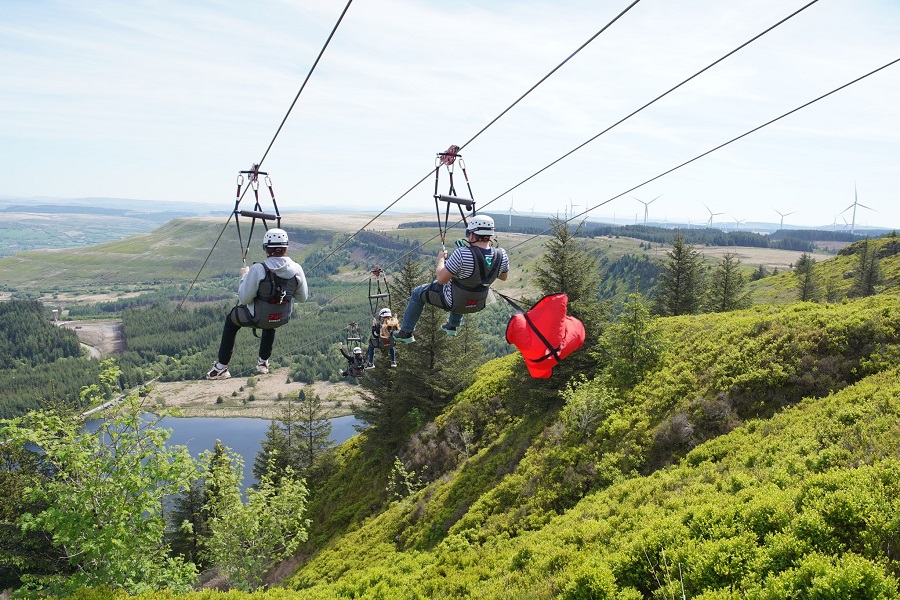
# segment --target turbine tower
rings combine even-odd
[[[707,228],[712,226],[714,216],[725,214],[726,213],[714,213],[709,207],[704,204],[705,207],[710,214],[710,216],[706,224]]]
[[[512,214],[514,213],[518,214],[518,210],[517,212],[513,207],[513,202],[514,198],[512,196],[511,199],[510,205],[508,210],[508,214],[509,218],[508,225],[511,229],[511,224]]]
[[[648,219],[648,210],[649,204],[651,204],[657,199],[662,195],[660,195],[649,201],[643,201],[638,198],[633,196],[633,198],[639,202],[644,205],[644,223],[646,226]]]
[[[571,197],[569,197],[570,203],[569,207],[571,211],[572,217],[573,218],[574,218],[576,214],[574,210],[575,206],[579,206],[581,205],[574,204]]]
[[[784,217],[794,214],[795,214],[796,211],[791,212],[787,213],[782,213],[776,209],[772,209],[777,213],[779,214],[781,218],[780,223],[779,229],[783,229],[783,225]]]
[[[840,213],[842,214],[848,210],[853,209],[850,233],[853,234],[855,233],[855,226],[856,210],[857,206],[870,210],[874,211],[876,210],[858,203],[858,198],[856,184],[854,186],[854,203],[849,206]]]

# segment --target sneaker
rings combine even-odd
[[[408,332],[401,330],[394,333],[393,336],[396,341],[399,341],[407,344],[414,343],[415,339],[412,332]]]
[[[212,364],[213,365],[210,371],[206,373],[206,380],[222,380],[227,379],[232,377],[228,369],[228,365],[221,365],[217,362]]]
[[[256,368],[257,373],[262,374],[269,374],[269,360],[264,360],[260,358],[257,363]]]
[[[340,369],[339,368],[338,372],[341,377],[346,377],[347,375],[347,374],[344,370]]]
[[[397,367],[397,363],[398,362],[394,361],[390,363],[390,367],[395,368]]]
[[[457,327],[450,327],[449,323],[445,323],[440,326],[441,330],[449,336],[455,336],[457,332]]]

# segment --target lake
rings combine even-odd
[[[217,440],[241,456],[244,461],[243,487],[251,486],[257,482],[252,472],[253,464],[270,424],[270,420],[251,418],[191,417],[166,417],[160,421],[160,427],[171,430],[171,436],[168,441],[168,445],[183,445],[187,447],[192,456],[196,457],[206,450],[212,450]],[[353,415],[331,419],[332,429],[330,439],[337,445],[356,435],[355,426],[361,424]],[[96,426],[97,421],[88,424],[88,428],[93,430]]]

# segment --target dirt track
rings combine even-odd
[[[93,320],[89,321],[61,321],[58,325],[74,331],[84,346],[88,346],[92,357],[98,358],[105,357],[123,352],[125,348],[124,330],[120,321],[116,320]]]

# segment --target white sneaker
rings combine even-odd
[[[260,358],[257,363],[256,368],[257,373],[262,374],[269,374],[269,360],[264,360]]]
[[[214,362],[212,368],[206,375],[206,379],[211,380],[222,380],[227,379],[232,377],[228,369],[228,365],[221,365],[217,362]]]

